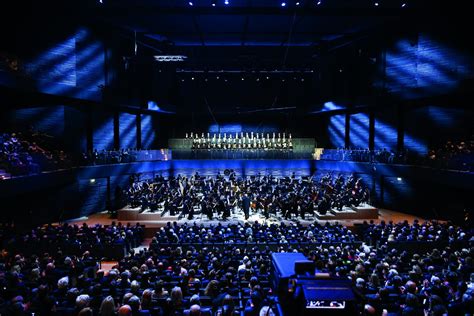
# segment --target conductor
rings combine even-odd
[[[246,221],[247,219],[248,221],[249,215],[250,203],[250,199],[247,194],[248,193],[245,193],[242,198],[242,205]]]

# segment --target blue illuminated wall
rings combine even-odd
[[[47,91],[53,87],[53,85],[67,87],[74,87],[76,83],[76,34],[73,33],[53,44],[49,47],[26,62],[23,67],[25,72],[29,77],[34,78],[37,82],[39,90],[45,90]]]
[[[396,151],[397,147],[398,138],[396,109],[393,107],[384,107],[383,111],[376,113],[375,118],[374,149],[384,149]]]
[[[137,148],[137,134],[136,115],[127,113],[120,113],[119,118],[119,124],[120,146],[122,148]]]
[[[350,116],[350,128],[349,132],[350,146],[360,148],[369,148],[369,115],[365,113],[357,113],[359,114],[354,114]]]
[[[331,116],[329,120],[328,131],[329,140],[330,140],[332,147],[337,148],[344,148],[345,146],[345,114],[340,114],[342,115],[337,115]]]
[[[99,87],[105,83],[104,65],[106,56],[104,46],[100,40],[89,30],[85,28],[79,28],[63,38],[58,40],[42,51],[29,59],[25,61],[22,69],[27,77],[35,81],[35,89],[39,91],[51,94],[64,95],[85,99],[100,100],[101,96],[101,91]]]
[[[255,125],[239,123],[226,123],[224,124],[213,124],[208,127],[208,132],[213,133],[218,133],[220,130],[220,133],[230,133],[234,134],[243,132],[244,133],[248,132],[248,133],[252,132],[265,133],[273,133],[273,132],[277,133],[282,131],[277,126],[266,123],[262,125]]]
[[[153,122],[153,117],[150,115],[141,114],[141,147],[145,149],[149,149],[154,148],[155,140],[155,128]]]
[[[104,64],[108,61],[105,60],[111,56],[104,53],[106,49],[103,44],[90,30],[82,28],[78,30],[75,36],[76,44],[76,86],[77,90],[74,96],[85,99],[99,99],[102,97],[100,86],[105,84]]]
[[[457,108],[453,106],[448,107],[432,106],[428,106],[417,108],[407,111],[404,118],[406,135],[405,138],[405,147],[413,151],[427,151],[429,147],[437,147],[450,139],[456,139],[469,137],[474,131],[474,127],[472,123],[474,120],[474,112],[461,108]]]
[[[431,34],[425,33],[419,33],[396,40],[392,45],[388,47],[386,54],[386,66],[384,75],[386,88],[391,92],[403,97],[412,98],[427,95],[435,95],[449,93],[455,90],[464,79],[471,77],[474,73],[474,59],[471,54],[467,53],[450,43],[450,38],[445,38],[441,39]]]
[[[48,107],[39,107],[25,108],[13,110],[8,114],[9,118],[9,130],[16,131],[27,130],[31,127],[36,130],[46,133],[52,136],[62,138],[65,129],[64,116],[65,106],[50,106]],[[2,127],[5,128],[6,124]]]
[[[114,146],[114,119],[112,113],[100,112],[95,112],[93,119],[93,148],[99,150],[112,150]]]

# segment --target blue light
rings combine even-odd
[[[281,2],[281,6],[284,7],[286,6],[286,2]]]
[[[325,102],[322,111],[324,111],[339,110],[347,108],[345,106],[339,105],[331,101],[327,102]]]
[[[329,138],[334,148],[341,148],[345,147],[345,115],[335,115],[330,118],[329,127],[328,125]]]
[[[188,2],[189,6],[193,6],[193,2],[191,1]]]
[[[224,2],[225,5],[228,5],[230,3],[228,2],[230,1],[226,0]]]

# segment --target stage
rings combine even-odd
[[[227,222],[244,223],[247,221],[252,222],[256,221],[270,223],[293,222],[299,222],[308,224],[318,220],[335,220],[339,221],[350,220],[363,220],[378,219],[379,216],[378,209],[368,204],[362,204],[357,207],[345,207],[340,211],[332,208],[327,214],[321,214],[316,211],[315,214],[307,214],[304,219],[292,213],[291,219],[285,219],[282,214],[271,214],[267,220],[261,210],[255,211],[251,210],[249,219],[245,220],[244,212],[239,208],[234,208],[231,213],[231,216],[224,220],[215,213],[213,219],[209,219],[206,215],[202,214],[198,208],[195,209],[193,219],[189,219],[178,215],[173,216],[168,213],[163,214],[161,209],[155,212],[151,212],[148,208],[143,213],[139,207],[135,208],[128,206],[118,210],[117,220],[122,221],[131,221],[144,222],[148,221],[161,222],[171,222],[175,221],[179,223],[193,222],[197,222],[205,224],[211,224],[219,222]]]

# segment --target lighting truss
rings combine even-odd
[[[157,62],[181,62],[186,60],[187,58],[187,56],[181,55],[155,55],[154,58]]]

